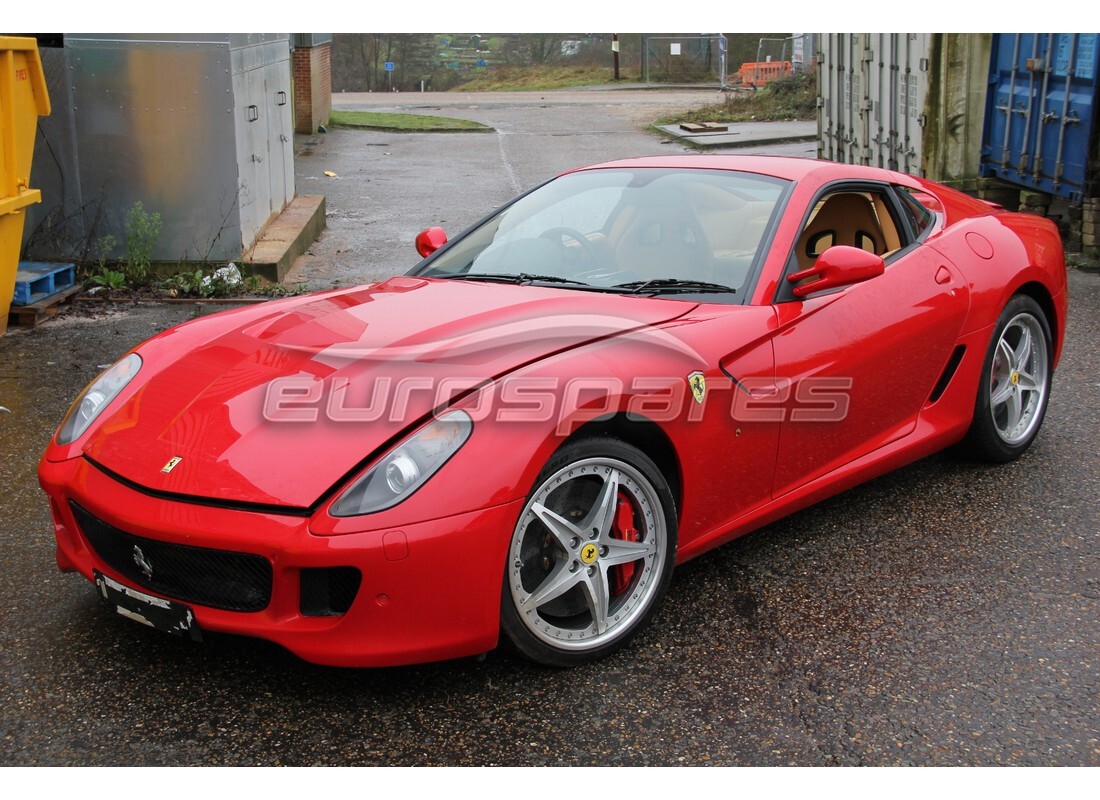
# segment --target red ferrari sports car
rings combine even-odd
[[[153,337],[99,376],[75,402],[41,460],[40,478],[53,510],[59,567],[93,581],[101,598],[129,618],[188,637],[216,631],[269,638],[311,662],[336,665],[394,665],[480,654],[505,640],[534,661],[566,667],[621,648],[652,616],[677,564],[827,496],[953,444],[981,459],[1004,462],[1023,454],[1040,430],[1063,340],[1067,303],[1064,254],[1053,223],[1006,210],[912,176],[879,169],[773,157],[685,156],[624,160],[569,172],[512,201],[452,241],[436,227],[416,238],[423,259],[409,274],[371,285],[287,299],[202,318]]]

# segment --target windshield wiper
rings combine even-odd
[[[632,294],[654,293],[736,293],[736,289],[721,284],[694,280],[674,278],[660,278],[628,282],[615,285],[615,289],[628,289]]]
[[[481,280],[489,282],[495,282],[517,284],[544,283],[557,283],[578,286],[591,286],[584,282],[558,276],[542,275],[525,273],[509,274],[487,273],[458,273],[456,274],[441,274],[431,275],[431,277],[459,280]]]

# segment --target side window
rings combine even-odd
[[[920,238],[931,226],[934,219],[933,214],[913,197],[909,191],[901,187],[895,187],[898,196],[905,216],[911,226],[916,238]]]
[[[885,257],[903,246],[902,233],[890,210],[890,203],[885,192],[861,189],[835,191],[823,197],[817,204],[796,243],[795,255],[799,269],[805,269],[813,265],[819,255],[830,247],[841,245],[856,247]]]

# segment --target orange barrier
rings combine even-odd
[[[741,65],[740,70],[743,85],[751,85],[759,88],[776,79],[789,76],[793,73],[791,61],[769,61],[767,62],[748,62]]]

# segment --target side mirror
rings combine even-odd
[[[882,257],[859,248],[841,245],[829,248],[819,255],[814,265],[807,269],[789,275],[787,279],[793,286],[792,293],[797,297],[802,298],[821,291],[856,284],[883,274],[885,265]]]
[[[426,257],[430,255],[447,243],[448,239],[447,235],[441,227],[433,227],[424,230],[416,236],[415,243],[417,251],[422,257]]]

